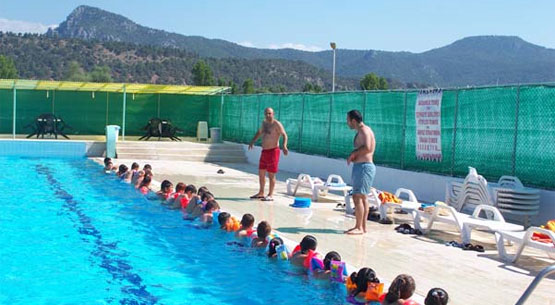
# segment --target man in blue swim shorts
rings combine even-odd
[[[375,139],[374,134],[370,127],[366,126],[363,122],[362,114],[357,110],[352,110],[347,113],[347,123],[350,128],[357,131],[354,140],[354,148],[347,160],[347,164],[353,163],[351,182],[353,186],[352,195],[355,208],[355,216],[356,220],[355,227],[344,232],[347,234],[358,235],[366,233],[366,222],[369,212],[369,206],[367,198],[370,193],[376,170],[373,160],[373,156],[375,149]]]

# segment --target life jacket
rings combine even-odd
[[[227,232],[235,232],[239,230],[241,226],[240,221],[234,217],[230,217],[230,222],[225,225],[225,228]]]

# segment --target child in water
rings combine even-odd
[[[401,274],[396,277],[391,284],[385,297],[382,303],[384,305],[402,305],[410,299],[413,294],[415,290],[415,282],[413,278],[409,275],[405,274]]]
[[[380,285],[380,280],[378,279],[374,270],[370,268],[362,268],[357,272],[353,272],[350,276],[347,281],[347,285],[348,295],[347,299],[350,303],[355,304],[380,304],[380,294],[379,296],[380,291],[371,291],[369,293],[368,289],[373,289],[372,285]]]
[[[240,225],[241,223],[241,228],[236,233],[236,237],[240,238],[249,237],[255,232],[253,228],[255,220],[253,215],[246,213],[248,214],[244,214],[241,220]]]
[[[251,245],[252,247],[257,248],[265,248],[268,244],[268,237],[271,233],[271,228],[270,224],[266,221],[262,221],[258,224],[257,229],[257,237],[252,240]]]
[[[201,221],[204,223],[211,223],[214,221],[213,218],[213,212],[218,211],[220,208],[218,203],[214,200],[211,200],[206,203],[204,210],[204,215],[203,213],[201,217]]]
[[[269,243],[268,246],[268,257],[271,258],[277,258],[277,248],[282,245],[284,244],[282,239],[278,237],[274,237]]]
[[[290,260],[292,265],[299,267],[303,267],[307,269],[311,266],[307,264],[307,258],[318,257],[320,254],[316,253],[317,241],[315,237],[310,235],[306,235],[302,240],[299,245],[295,248],[293,252]]]
[[[144,195],[147,195],[150,191],[151,178],[149,177],[144,177],[144,178],[141,183],[139,187],[139,191]]]
[[[428,293],[425,299],[424,305],[444,305],[448,304],[449,297],[447,293],[444,289],[440,288],[432,288]]]
[[[159,199],[163,201],[165,201],[170,198],[170,197],[173,192],[173,185],[170,181],[166,180],[164,180],[161,184],[161,186],[160,191],[159,191],[156,193]]]
[[[323,268],[325,269],[320,269],[314,270],[313,277],[317,279],[329,280],[331,276],[331,262],[334,261],[341,261],[341,256],[335,251],[330,251],[332,252],[328,252],[324,258],[323,263]]]

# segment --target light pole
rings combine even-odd
[[[332,76],[332,92],[336,91],[335,90],[335,60],[336,52],[335,54],[336,48],[336,44],[335,42],[331,42],[330,45],[333,51],[333,59]]]

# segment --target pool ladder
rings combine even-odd
[[[549,266],[540,271],[539,273],[528,287],[520,298],[515,305],[523,305],[535,289],[539,283],[543,279],[551,274],[555,273],[555,264],[550,266]]]

